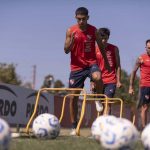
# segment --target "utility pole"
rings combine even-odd
[[[35,89],[36,81],[36,65],[33,65],[33,76],[32,89]]]

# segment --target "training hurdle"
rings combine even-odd
[[[108,101],[110,101],[110,103],[115,103],[119,101],[120,103],[120,118],[122,118],[123,114],[123,100],[120,98],[108,98]]]
[[[62,107],[61,115],[59,120],[60,124],[64,115],[64,110],[65,106],[66,98],[70,96],[84,96],[82,104],[81,113],[78,124],[77,123],[76,134],[77,135],[79,136],[80,134],[80,129],[82,121],[84,116],[86,104],[87,96],[92,96],[96,97],[97,96],[102,96],[106,98],[102,98],[106,100],[106,102],[105,107],[107,111],[107,103],[108,105],[107,100],[107,96],[103,94],[88,94],[84,93],[86,94],[68,94],[65,96],[64,97]],[[96,99],[93,98],[93,101],[96,100]],[[99,99],[101,98],[97,99],[97,100],[97,101],[102,99]]]
[[[135,114],[134,114],[132,119],[132,123],[135,124]]]
[[[122,118],[123,110],[123,100],[119,98],[110,98],[103,94],[100,94],[104,97],[106,98],[99,98],[95,97],[91,98],[86,98],[86,100],[92,101],[92,100],[96,101],[97,100],[101,100],[103,104],[104,103],[105,104],[104,115],[107,115],[108,104],[110,104],[115,103],[119,101],[120,103],[120,116],[119,114],[120,118]],[[97,94],[87,94],[88,97],[88,95],[91,96],[100,96]],[[99,117],[99,114],[98,115]]]
[[[78,91],[83,92],[84,98],[83,102],[83,106],[82,107],[86,106],[85,105],[86,99],[86,90],[82,88],[43,88],[38,91],[35,103],[35,106],[32,114],[29,120],[25,129],[25,131],[28,135],[29,133],[29,129],[32,122],[36,114],[39,101],[40,95],[42,92],[49,91]],[[82,111],[80,119],[81,118],[82,119],[84,115],[84,111],[83,113]],[[80,124],[82,121],[83,120],[79,120]]]

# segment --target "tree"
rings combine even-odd
[[[19,76],[17,75],[16,70],[16,65],[12,64],[0,63],[0,82],[5,83],[17,85],[21,85],[22,81],[21,81]]]
[[[61,80],[56,80],[55,82],[53,75],[49,74],[50,75],[45,76],[42,87],[40,88],[63,88],[64,86],[64,85]],[[51,90],[47,92],[51,93],[56,94],[64,94],[64,91],[60,91],[56,90],[58,91],[54,90]]]
[[[63,88],[64,86],[64,85],[61,80],[56,80],[54,83],[54,88]],[[62,90],[58,91],[54,91],[55,94],[63,95],[62,96],[67,94],[67,92],[65,91],[60,91]]]
[[[56,80],[54,83],[54,88],[63,88],[64,86],[64,85],[61,80]]]
[[[53,75],[49,74],[50,75],[45,76],[43,83],[42,88],[51,88],[53,81],[54,83],[54,79]]]

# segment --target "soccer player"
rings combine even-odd
[[[83,88],[84,86],[84,82],[87,77],[91,77],[95,83],[96,87],[97,93],[101,93],[101,88],[99,83],[101,80],[101,75],[98,65],[97,67],[97,63],[95,51],[95,42],[97,42],[105,61],[105,65],[108,70],[110,70],[110,66],[109,66],[105,52],[103,49],[103,45],[101,41],[101,39],[97,32],[97,29],[93,26],[87,23],[89,17],[88,13],[88,9],[84,7],[80,7],[76,9],[75,13],[75,17],[78,23],[74,25],[67,29],[65,42],[64,46],[64,50],[66,54],[71,53],[71,71],[69,79],[69,87],[72,88]],[[77,118],[78,108],[77,104],[78,100],[78,97],[74,96],[72,96],[70,100],[70,113],[72,125],[73,131],[72,129],[71,135],[75,135],[76,134],[75,129],[77,125]],[[78,91],[74,91],[71,93],[77,94],[81,93]]]
[[[103,88],[103,94],[110,98],[114,98],[113,97],[115,93],[116,87],[120,88],[121,86],[121,69],[120,58],[119,51],[118,47],[112,44],[108,43],[108,41],[110,34],[110,30],[107,28],[100,28],[99,31],[98,31],[105,49],[106,54],[109,64],[111,68],[111,72],[110,72],[106,69],[104,64],[104,60],[98,46],[96,46],[96,55],[98,63],[98,65],[100,69],[102,74]],[[108,110],[107,114],[110,114],[111,112],[111,106],[112,105],[108,104]],[[91,82],[91,86],[93,87],[93,82]]]
[[[131,74],[130,80],[129,93],[130,94],[134,94],[134,87],[133,87],[136,74],[137,71],[140,67],[140,83],[139,96],[139,100],[137,102],[137,108],[140,108],[140,113],[142,129],[146,126],[147,122],[147,112],[149,107],[150,101],[150,40],[149,38],[146,42],[146,53],[143,54],[138,57],[136,61],[135,65]]]

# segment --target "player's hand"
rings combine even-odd
[[[134,90],[131,86],[129,89],[129,94],[134,95]]]
[[[69,48],[67,52],[68,54],[70,52],[73,46],[75,37],[75,33],[74,31],[71,35],[70,44]]]
[[[118,81],[116,85],[118,89],[119,88],[122,86],[122,85],[120,81],[119,82]]]
[[[95,88],[95,84],[92,80],[90,83],[90,91],[93,92]]]
[[[71,31],[69,27],[66,33],[66,37],[64,47],[64,52],[67,54],[72,50],[74,42],[75,34],[75,32],[71,32]]]

